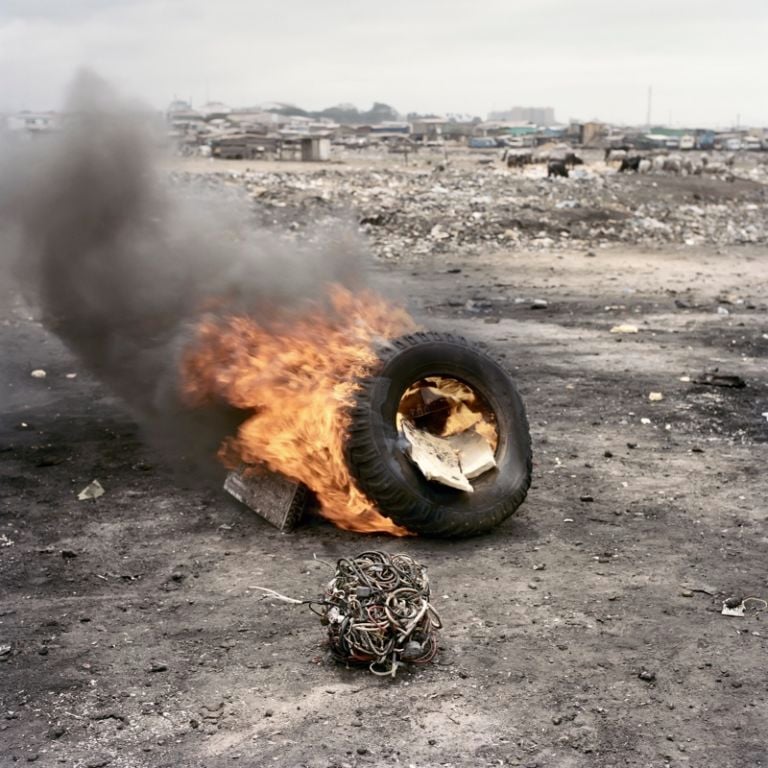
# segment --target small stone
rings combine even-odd
[[[36,369],[32,371],[30,375],[34,378],[36,378],[41,379],[46,377],[46,371],[42,369]]]
[[[693,597],[693,592],[690,590],[684,590],[681,592],[681,596],[688,598]]]
[[[580,496],[580,501],[586,503],[594,502],[594,497],[591,495],[586,494]]]
[[[650,671],[646,669],[642,669],[638,674],[638,678],[646,682],[652,682],[656,680],[656,676],[655,672]]]
[[[160,662],[155,662],[150,665],[147,671],[150,673],[155,673],[164,672],[168,670],[167,664]]]
[[[527,585],[529,589],[533,590],[537,590],[539,588],[538,587],[535,583],[531,582],[530,581]]]
[[[607,451],[604,451],[604,457],[607,458],[611,458],[613,457],[613,453],[609,450],[605,450]]]
[[[85,768],[102,768],[112,762],[113,757],[105,755],[97,756],[92,758],[85,763]]]
[[[47,735],[49,739],[58,739],[66,733],[66,728],[62,725],[55,725],[50,728]]]
[[[634,449],[637,447],[637,443],[633,442],[627,442],[626,444],[628,449]]]
[[[534,564],[533,566],[533,570],[536,571],[541,571],[546,569],[546,564],[544,563],[540,563],[538,564]]]

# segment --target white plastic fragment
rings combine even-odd
[[[34,378],[36,378],[41,379],[46,377],[46,371],[42,369],[36,369],[32,371],[30,375]]]
[[[99,498],[100,496],[104,495],[105,491],[103,487],[98,480],[95,479],[78,494],[78,500],[86,500]]]
[[[464,476],[469,479],[474,479],[496,466],[495,456],[488,441],[474,429],[471,429],[445,439],[458,454],[460,467]]]
[[[444,439],[416,429],[411,423],[404,421],[402,425],[403,433],[409,445],[408,453],[411,459],[428,480],[434,480],[448,486],[467,492],[472,493],[473,489],[467,478],[462,472],[457,451]]]
[[[649,396],[649,401],[653,402],[657,402],[663,400],[664,397],[662,392],[650,392],[648,398]]]
[[[635,334],[639,332],[639,330],[637,326],[630,324],[621,324],[614,326],[610,329],[610,333],[619,334]]]
[[[758,597],[751,596],[743,598],[739,604],[734,606],[729,606],[728,604],[729,600],[724,601],[721,611],[722,615],[739,617],[743,617],[744,615],[747,603],[754,602],[761,604],[762,609],[764,610],[768,609],[768,601]]]

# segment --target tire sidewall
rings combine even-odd
[[[376,501],[376,489],[398,487],[400,500],[397,510],[383,509],[392,519],[416,532],[437,535],[457,535],[473,533],[492,527],[509,515],[524,499],[530,480],[530,439],[524,405],[509,375],[496,361],[463,340],[438,338],[407,346],[398,350],[387,359],[376,376],[370,379],[366,388],[366,401],[357,416],[368,421],[361,427],[368,432],[368,446],[373,448],[380,462],[374,483],[367,477],[357,477],[362,489]],[[426,480],[406,454],[406,444],[396,425],[396,416],[402,396],[414,382],[431,376],[444,376],[462,381],[482,396],[495,414],[499,439],[496,451],[497,466],[472,481],[474,493],[467,493]],[[352,469],[357,461],[353,451],[350,457]]]

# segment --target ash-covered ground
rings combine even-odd
[[[739,162],[728,176],[616,175],[595,158],[570,179],[549,180],[467,160],[446,163],[439,157],[315,167],[204,162],[173,163],[173,185],[199,184],[253,200],[253,223],[302,240],[322,222],[346,220],[370,242],[377,278],[390,295],[400,295],[425,325],[474,338],[505,361],[525,396],[534,442],[534,484],[516,516],[485,537],[453,542],[346,534],[317,519],[284,536],[214,487],[201,485],[146,441],[129,414],[18,301],[1,317],[0,514],[0,764],[132,767],[340,766],[768,766],[767,610],[750,600],[743,618],[721,615],[723,599],[768,596],[768,479],[768,199],[761,164]],[[437,663],[387,680],[337,666],[327,658],[324,629],[308,610],[260,598],[256,585],[307,599],[323,591],[333,559],[376,548],[407,553],[427,565],[444,625]],[[709,372],[741,377],[745,387],[720,387],[696,382]],[[77,492],[97,478],[107,492],[95,501],[77,501]],[[618,325],[634,325],[638,333],[610,333]]]

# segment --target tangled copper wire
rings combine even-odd
[[[353,665],[367,665],[372,674],[394,677],[402,663],[425,664],[434,658],[438,649],[437,631],[442,626],[438,613],[429,601],[430,589],[426,569],[411,557],[403,554],[392,555],[378,551],[367,551],[352,559],[338,559],[334,577],[328,584],[322,603],[321,619],[328,627],[331,652],[336,660]]]

